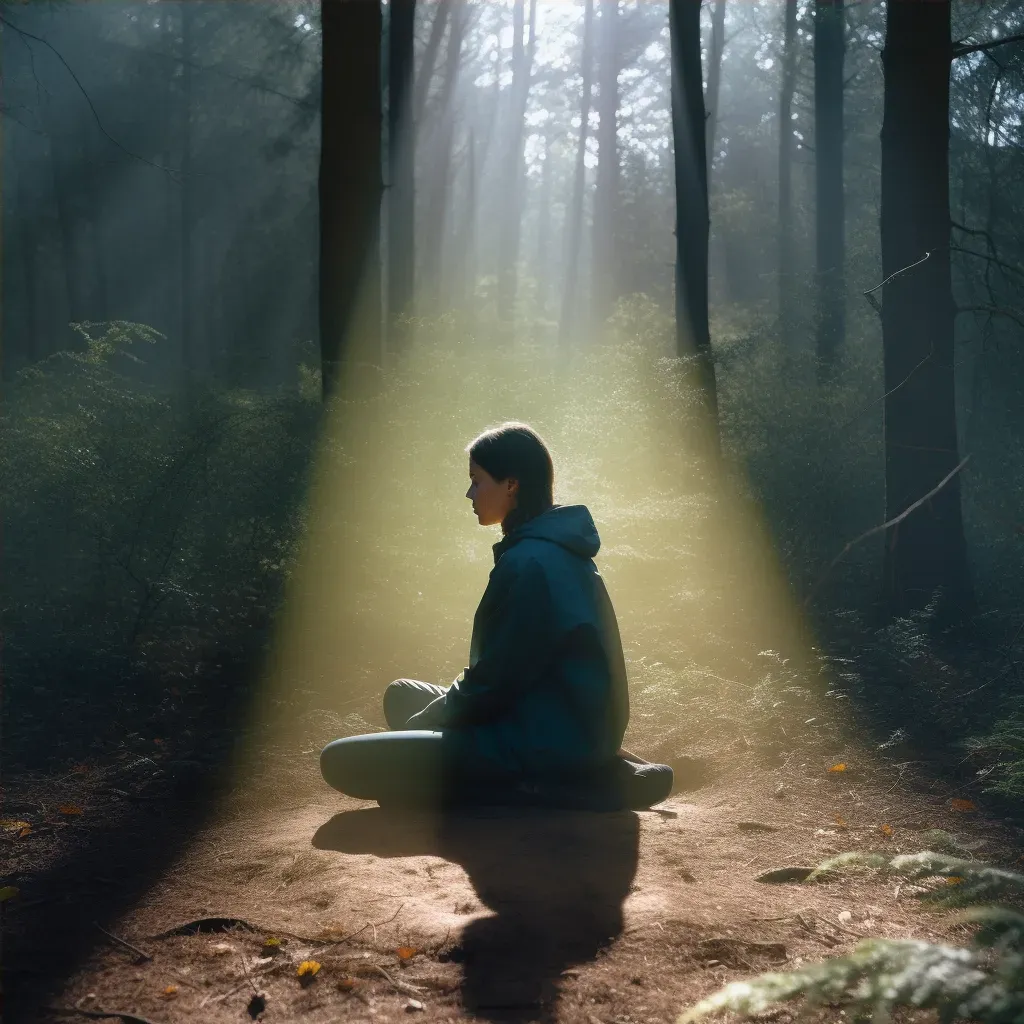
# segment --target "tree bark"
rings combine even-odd
[[[677,352],[682,357],[697,356],[696,367],[705,416],[702,426],[710,450],[716,454],[719,446],[717,396],[714,366],[711,356],[708,303],[708,261],[709,215],[705,115],[701,64],[700,0],[669,0],[671,50],[671,95],[676,205],[676,250],[675,297]]]
[[[883,62],[885,84],[881,138],[881,235],[883,270],[883,330],[886,520],[895,517],[937,485],[959,462],[954,391],[953,303],[949,256],[949,78],[952,53],[949,0],[889,0]],[[889,532],[883,562],[883,594],[886,611],[893,616],[924,607],[941,588],[945,609],[969,609],[972,599],[961,510],[959,475],[954,477],[943,489]]]
[[[829,379],[843,341],[845,329],[845,219],[843,173],[843,89],[845,34],[844,0],[815,0],[814,34],[815,96],[814,104],[816,164],[816,271],[818,295],[816,349],[822,379]]]
[[[413,117],[417,132],[422,125],[426,104],[441,45],[450,15],[453,0],[440,0],[431,27],[431,31],[425,48],[420,72],[416,79]]]
[[[620,174],[617,135],[619,54],[618,49],[618,0],[600,0],[598,63],[598,162],[594,200],[592,292],[591,308],[595,324],[603,324],[611,313],[618,297],[615,250]]]
[[[778,313],[780,322],[784,327],[791,322],[794,311],[793,297],[795,268],[794,231],[792,216],[792,173],[794,137],[792,123],[792,111],[795,86],[797,9],[799,0],[785,0],[780,96],[778,173]]]
[[[391,0],[389,5],[388,124],[389,186],[387,209],[388,237],[388,280],[387,284],[389,341],[393,347],[400,347],[403,332],[399,326],[400,318],[411,310],[415,281],[415,193],[414,178],[415,156],[415,132],[411,114],[413,72],[415,0]]]
[[[725,20],[726,0],[715,0],[712,17],[711,34],[709,49],[707,77],[706,147],[709,169],[713,161],[718,119],[722,60],[725,42]]]
[[[537,0],[530,0],[528,43],[524,43],[525,0],[515,0],[513,11],[513,74],[508,153],[505,172],[506,178],[497,281],[497,315],[500,320],[510,321],[513,317],[518,288],[518,266],[525,179],[524,154],[525,132],[525,119],[532,76],[535,42]]]
[[[381,290],[379,220],[382,188],[381,171],[382,98],[381,93],[381,8],[378,0],[322,0],[322,109],[319,184],[320,263],[319,282],[320,343],[324,398],[334,394],[342,361],[359,359],[379,366],[381,354]]]
[[[565,349],[575,329],[578,312],[579,273],[580,269],[586,171],[585,160],[591,106],[594,21],[594,0],[585,0],[583,41],[581,59],[582,88],[580,114],[580,125],[571,198],[566,221],[565,272],[559,329],[559,344],[561,349]]]

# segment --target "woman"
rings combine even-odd
[[[649,806],[667,797],[673,783],[671,767],[651,764],[620,749],[629,714],[626,672],[615,615],[593,558],[601,543],[586,506],[553,504],[553,466],[545,442],[526,424],[508,423],[479,435],[468,447],[470,485],[466,495],[481,526],[501,525],[503,537],[493,548],[495,566],[474,618],[469,665],[448,688],[404,678],[391,683],[384,694],[384,713],[391,732],[336,739],[321,752],[321,770],[326,781],[340,792],[392,806],[481,803],[575,807],[602,810]]]

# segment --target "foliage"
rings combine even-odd
[[[1004,709],[1002,715],[986,735],[969,738],[964,745],[969,750],[995,756],[988,787],[991,792],[1019,801],[1024,801],[1024,702],[1018,699],[1010,702]]]
[[[244,391],[192,392],[188,397],[164,394],[133,379],[141,346],[160,346],[162,337],[143,324],[74,324],[86,344],[83,352],[60,352],[19,373],[9,390],[2,415],[6,441],[0,461],[0,487],[6,511],[4,557],[8,599],[2,612],[5,643],[5,697],[11,712],[26,711],[34,693],[49,700],[68,698],[85,705],[132,679],[192,679],[202,666],[249,656],[261,643],[293,561],[293,545],[302,528],[305,466],[319,406],[290,394],[263,396]]]
[[[747,981],[730,984],[682,1014],[678,1024],[685,1024],[725,1009],[746,1014],[760,1013],[776,1003],[803,996],[811,1005],[842,1005],[852,1010],[854,1019],[869,1018],[876,1022],[887,1021],[896,1007],[936,1010],[942,1022],[965,1019],[988,1024],[1018,1024],[1024,1016],[1024,915],[1004,906],[972,906],[960,915],[960,921],[976,926],[969,949],[915,940],[868,939],[859,943],[850,954],[788,972],[764,974]],[[1024,875],[984,864],[929,852],[893,857],[848,853],[822,863],[808,879],[810,883],[849,867],[874,867],[916,882],[941,878],[945,885],[923,889],[922,896],[945,905],[964,905],[999,896],[1024,894]]]

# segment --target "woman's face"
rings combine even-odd
[[[469,471],[471,483],[466,495],[473,503],[473,509],[480,525],[487,526],[500,524],[511,510],[516,507],[516,493],[518,489],[518,481],[512,478],[498,482],[470,458]]]

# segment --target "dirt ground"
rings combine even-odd
[[[717,766],[707,782],[681,765],[678,793],[650,812],[611,814],[482,810],[449,818],[386,811],[327,791],[311,762],[297,774],[270,767],[262,779],[228,789],[216,812],[200,820],[182,813],[188,788],[169,801],[132,783],[148,759],[126,754],[117,764],[76,766],[59,778],[8,780],[5,796],[4,879],[19,888],[4,908],[7,1021],[51,1022],[109,1016],[161,1024],[263,1021],[383,1021],[404,1016],[447,1022],[466,1020],[579,1022],[583,1024],[665,1024],[701,997],[730,981],[842,953],[867,935],[965,941],[968,932],[950,916],[922,906],[911,886],[876,876],[851,875],[820,884],[768,884],[756,878],[772,868],[813,865],[845,849],[914,852],[930,846],[932,828],[958,835],[979,858],[1004,864],[1016,860],[1024,830],[953,803],[959,794],[900,765],[848,748],[834,758],[799,754],[768,768],[752,753]],[[69,874],[67,850],[84,851]],[[785,1023],[789,1009],[768,1016]]]

